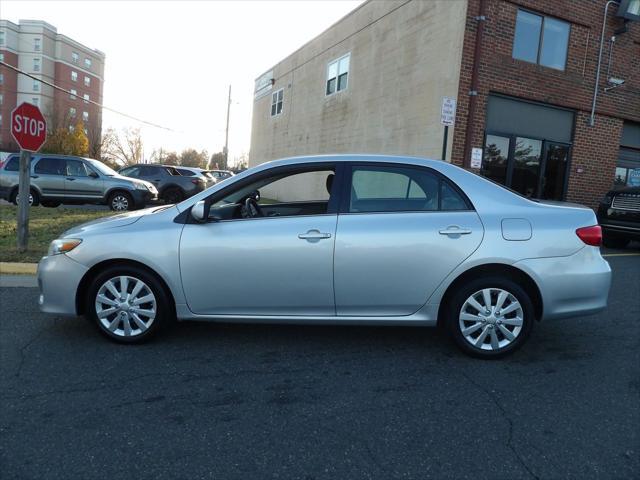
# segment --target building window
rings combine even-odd
[[[91,81],[90,77],[86,76],[84,78],[84,84],[86,87],[90,87]]]
[[[327,69],[326,91],[326,95],[330,95],[337,92],[347,89],[350,58],[350,53],[340,58],[329,63]]]
[[[34,51],[38,52],[41,51],[41,39],[39,38],[34,38]]]
[[[69,115],[71,118],[75,118],[76,114],[76,108],[72,107],[70,107],[69,110]]]
[[[0,31],[0,45],[4,45],[5,43],[5,33],[4,31]]]
[[[31,103],[36,106],[39,106],[39,98],[35,97],[33,97]]]
[[[2,126],[2,114],[0,114],[0,129]]]
[[[550,17],[545,17],[522,10],[518,10],[515,31],[512,54],[513,58],[518,59],[556,69],[565,70],[570,27],[569,23]]]
[[[0,62],[4,62],[4,53],[0,53]]]
[[[71,89],[70,92],[70,98],[71,100],[75,100],[76,99],[77,91],[75,89]]]
[[[41,91],[40,90],[40,81],[36,80],[33,81],[32,91],[37,92]]]
[[[91,69],[92,63],[91,59],[87,58],[86,57],[84,61],[86,69]]]
[[[0,106],[4,105],[3,104],[3,95],[4,94],[0,93]]]
[[[73,133],[75,130],[75,126],[73,125],[69,125],[69,131]]]
[[[87,111],[83,111],[83,113],[82,118],[84,122],[87,122],[89,119],[89,113]]]
[[[79,60],[79,56],[77,52],[72,52],[71,58],[73,63],[76,64],[77,64]]]
[[[2,73],[0,73],[0,85],[2,85],[4,81],[4,77]]]
[[[280,89],[272,94],[271,113],[271,117],[276,116],[282,113],[283,107],[283,89]]]
[[[84,99],[84,103],[89,103],[90,98],[89,95],[90,94],[84,94],[83,99]]]
[[[76,80],[77,82],[78,74],[76,71],[71,71],[71,80],[75,82]]]
[[[41,65],[40,58],[34,58],[33,61],[33,69],[35,72],[39,72],[41,67]]]
[[[87,134],[88,136],[88,129],[86,128],[84,128],[83,131],[86,137]]]

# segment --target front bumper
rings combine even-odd
[[[566,257],[556,257],[528,259],[517,262],[513,265],[528,273],[538,285],[541,293],[543,304],[543,319],[554,319],[593,314],[606,308],[611,281],[611,270],[607,261],[603,259],[598,248],[586,246],[573,255]]]
[[[39,302],[41,312],[73,316],[77,315],[76,302],[76,294],[80,283],[88,268],[63,254],[43,257],[38,264],[37,275],[38,286],[40,291]]]
[[[134,201],[135,206],[140,207],[145,206],[148,202],[158,200],[157,190],[155,193],[147,190],[145,191],[137,189],[132,192],[132,196]]]

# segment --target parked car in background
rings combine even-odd
[[[183,176],[193,177],[200,178],[206,183],[206,187],[209,187],[217,182],[216,178],[208,171],[200,168],[192,167],[179,166],[174,168]]]
[[[226,170],[209,170],[209,173],[213,176],[219,181],[229,178],[235,175],[233,172]]]
[[[537,321],[592,314],[606,308],[612,270],[600,254],[601,231],[593,211],[585,207],[532,201],[450,163],[416,158],[366,155],[328,155],[287,159],[261,164],[176,205],[114,217],[72,228],[51,244],[50,253],[39,262],[40,309],[53,314],[87,315],[105,336],[127,344],[147,339],[172,319],[245,322],[446,326],[458,346],[468,354],[486,358],[503,356],[522,346]]]
[[[613,248],[625,248],[631,240],[640,240],[640,186],[638,187],[630,187],[609,191],[600,202],[597,215],[599,223],[603,230],[603,242],[605,246]]]
[[[158,197],[166,203],[171,204],[177,203],[205,189],[207,185],[201,178],[195,177],[182,176],[174,166],[154,164],[138,164],[126,167],[120,170],[120,174],[130,177],[142,179],[152,183],[158,191]]]
[[[100,161],[81,157],[49,154],[32,154],[30,178],[31,187],[29,203],[35,206],[41,204],[46,207],[56,207],[62,204],[105,204],[115,211],[126,211],[144,207],[149,202],[156,199],[158,193],[154,185],[148,182],[122,176]],[[16,204],[18,200],[19,168],[19,155],[11,155],[0,168],[0,197]]]

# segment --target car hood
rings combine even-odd
[[[87,222],[74,227],[64,232],[60,237],[67,237],[80,236],[86,233],[102,230],[127,226],[136,222],[146,215],[157,209],[158,207],[144,209],[108,216]]]
[[[148,186],[153,186],[152,182],[147,181],[137,178],[129,177],[120,174],[114,175],[107,177],[113,180],[120,180],[122,181],[142,183]]]

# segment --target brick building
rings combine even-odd
[[[103,87],[103,78],[105,55],[100,51],[91,49],[68,37],[58,33],[55,27],[43,21],[35,20],[20,20],[18,25],[6,20],[0,20],[0,60],[17,67],[39,79],[50,82],[76,94],[70,95],[55,89],[45,84],[0,65],[0,151],[17,151],[17,146],[10,134],[10,113],[17,105],[26,102],[38,105],[47,118],[49,129],[60,126],[72,128],[78,121],[82,121],[90,141],[100,138],[102,125],[101,109],[85,100],[102,103]]]
[[[444,132],[440,120],[442,97],[457,99],[455,125],[449,130],[446,160],[470,169],[532,197],[575,201],[595,206],[601,195],[612,186],[640,182],[640,0],[622,0],[622,4],[600,0],[411,0],[402,2],[368,1],[256,79],[251,144],[250,165],[290,155],[341,152],[403,154],[441,158]],[[593,120],[591,114],[600,57],[600,74]]]

